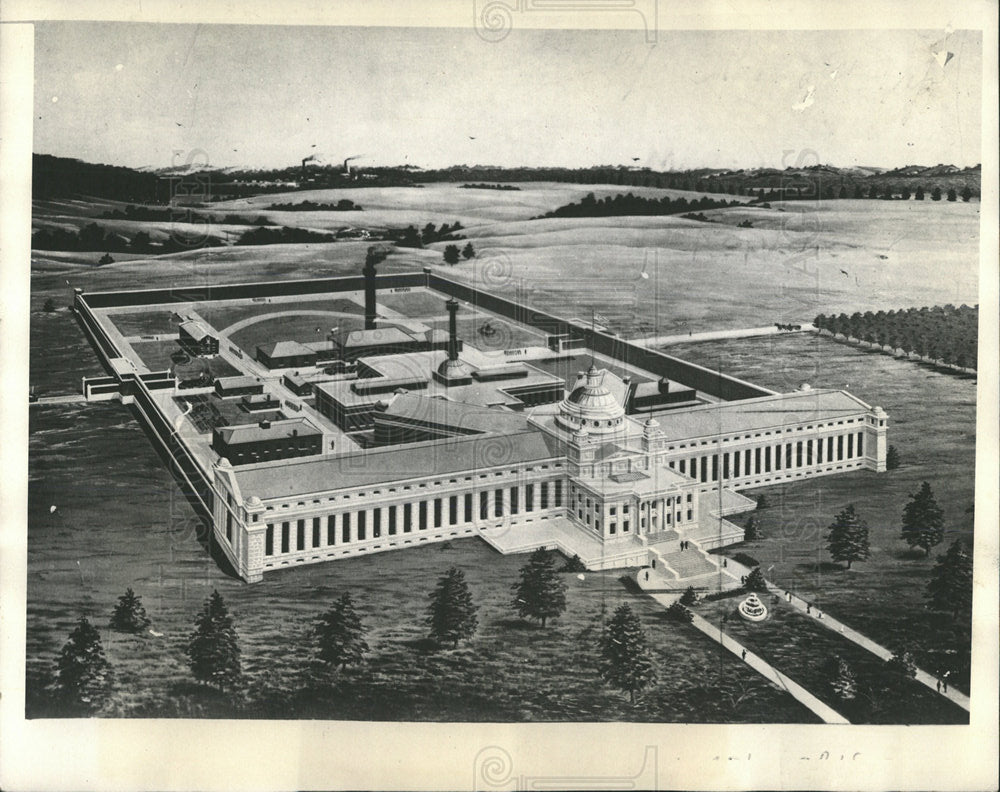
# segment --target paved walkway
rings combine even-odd
[[[848,720],[816,697],[803,687],[786,676],[767,662],[700,616],[693,614],[692,626],[744,661],[748,666],[782,689],[786,691],[820,718],[825,724],[850,724]],[[679,598],[679,593],[666,594],[644,589],[650,597],[666,608]],[[643,588],[643,575],[639,575],[639,586]],[[656,580],[648,582],[656,586]]]
[[[58,405],[69,404],[86,403],[86,398],[81,394],[73,394],[69,395],[41,397],[33,402],[29,402],[29,406]]]
[[[768,588],[771,593],[780,597],[793,607],[810,616],[819,624],[853,642],[884,660],[892,658],[893,652],[819,609],[810,606],[809,602],[792,593],[789,600],[785,595],[785,590],[768,581]],[[938,690],[938,678],[923,670],[918,668],[915,679],[969,712],[970,706],[969,697],[950,687],[946,692]],[[751,569],[729,558],[728,568],[740,575],[749,574]]]
[[[798,332],[808,332],[815,329],[811,323],[802,323],[797,331],[780,330],[774,325],[760,327],[728,330],[710,331],[669,335],[654,336],[643,338],[630,339],[631,343],[640,346],[651,347],[682,343],[751,337]]]

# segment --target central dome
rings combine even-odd
[[[623,407],[607,387],[603,384],[604,374],[592,364],[586,375],[586,383],[578,386],[560,404],[557,420],[564,427],[575,431],[582,428],[591,434],[605,434],[617,431],[623,426],[625,412]]]

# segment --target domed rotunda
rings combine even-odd
[[[625,409],[603,383],[604,375],[592,364],[586,375],[586,382],[572,391],[560,404],[556,420],[559,425],[573,432],[584,431],[588,435],[606,435],[620,431],[625,425]]]

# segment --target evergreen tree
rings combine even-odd
[[[240,648],[234,626],[223,599],[216,589],[212,591],[196,621],[196,628],[186,648],[190,668],[196,679],[216,685],[220,691],[234,687],[239,683],[241,676]]]
[[[925,555],[929,557],[930,549],[943,541],[944,529],[943,513],[936,502],[928,482],[924,481],[918,492],[910,495],[911,501],[904,508],[903,513],[901,538],[911,547],[922,547],[925,551]]]
[[[972,196],[972,192],[970,188],[966,185],[963,189],[961,193],[961,197],[963,202],[969,202]]]
[[[112,614],[110,624],[111,628],[119,632],[140,633],[150,626],[150,621],[141,602],[141,598],[134,594],[130,586],[119,599]]]
[[[698,600],[698,596],[693,586],[689,586],[685,591],[679,601],[681,605],[688,606],[696,604]]]
[[[350,594],[345,592],[330,610],[325,613],[318,619],[314,628],[314,634],[318,647],[320,660],[329,667],[338,667],[342,669],[351,664],[358,664],[369,649],[364,637],[365,629],[356,611]]]
[[[460,252],[458,246],[453,244],[448,244],[444,250],[443,257],[445,262],[451,265],[457,264],[460,257]]]
[[[748,519],[744,527],[744,541],[756,541],[762,538],[759,526],[759,520],[756,514],[751,514]]]
[[[843,700],[853,700],[856,696],[858,691],[856,678],[854,672],[843,658],[835,655],[829,658],[824,665],[824,672],[830,689],[833,694]]]
[[[961,540],[956,540],[943,555],[938,556],[925,594],[934,609],[951,612],[955,618],[971,613],[973,589],[972,577],[973,571],[973,560]]]
[[[600,676],[614,687],[629,694],[631,703],[635,703],[636,695],[656,680],[656,670],[649,652],[639,618],[634,613],[627,603],[620,605],[606,626],[600,641]]]
[[[462,250],[462,256],[467,260],[475,257],[475,249],[470,241]]]
[[[940,187],[934,187],[931,192],[931,201],[940,201],[942,196]]]
[[[578,554],[574,554],[572,558],[568,559],[560,569],[559,572],[578,573],[586,572],[587,568]]]
[[[900,465],[900,459],[898,451],[894,445],[889,445],[886,454],[886,466],[887,470],[892,470],[897,469]]]
[[[925,194],[924,190],[922,186],[917,186],[915,193],[915,199],[922,202],[925,198]]]
[[[955,202],[957,199],[956,189],[950,187],[947,191],[947,201],[951,202]]]
[[[463,572],[453,567],[439,579],[437,586],[430,599],[427,622],[430,628],[430,638],[438,643],[450,642],[456,648],[460,639],[472,637],[478,627],[477,608],[474,603]]]
[[[57,662],[57,685],[59,697],[70,710],[86,713],[97,712],[106,702],[112,686],[112,671],[104,653],[99,633],[84,616],[79,622],[62,649]]]
[[[514,595],[513,606],[521,618],[530,618],[539,619],[543,628],[548,618],[556,618],[566,610],[566,585],[557,575],[552,556],[542,548],[538,548],[530,557],[527,564],[520,569],[520,581],[513,586]]]
[[[853,561],[865,560],[870,556],[869,537],[869,530],[867,524],[856,515],[853,503],[839,513],[829,527],[829,534],[827,535],[828,549],[833,560],[840,562],[846,561],[849,570]]]
[[[668,618],[683,623],[690,623],[693,619],[693,615],[687,607],[679,601],[674,601],[668,608],[666,612]]]
[[[748,574],[742,588],[748,592],[757,592],[764,593],[768,591],[766,579],[758,566]]]

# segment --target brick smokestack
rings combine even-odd
[[[449,327],[448,358],[451,360],[458,360],[457,316],[459,304],[453,297],[447,301],[446,306],[449,313]]]
[[[365,330],[376,329],[376,258],[370,251],[363,269],[365,294]]]

